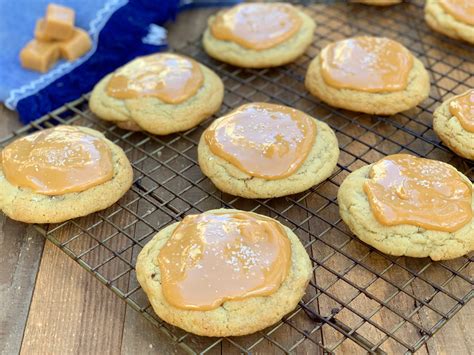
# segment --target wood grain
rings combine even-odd
[[[0,304],[2,310],[0,316],[0,354],[13,354],[18,353],[21,345],[24,327],[27,318],[42,250],[44,243],[44,238],[38,234],[34,228],[8,219],[5,215],[0,215]]]
[[[125,310],[125,304],[90,274],[86,272],[76,263],[55,246],[49,242],[46,242],[33,298],[21,350],[22,354],[116,354],[120,352]]]
[[[23,333],[30,305],[40,259],[45,239],[33,229],[25,224],[11,220],[0,214],[0,335],[0,354],[13,354],[18,353],[21,346]],[[0,105],[0,136],[2,137],[21,127],[17,114]]]

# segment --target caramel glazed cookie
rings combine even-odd
[[[305,80],[305,86],[312,94],[332,106],[349,110],[371,114],[390,115],[415,107],[429,96],[430,82],[428,73],[420,60],[416,58],[403,46],[399,43],[390,39],[381,37],[362,36],[347,39],[330,44],[324,48],[321,52],[309,65]]]
[[[443,142],[446,145],[458,155],[468,159],[474,160],[474,89],[471,89],[460,95],[455,96],[442,103],[435,111],[433,115],[433,129]]]
[[[109,207],[122,197],[132,184],[133,172],[130,164],[122,149],[104,137],[101,133],[89,128],[77,126],[57,126],[59,127],[44,130],[16,140],[4,148],[1,152],[0,181],[0,209],[12,219],[28,223],[58,223],[73,218],[86,215]]]
[[[304,294],[312,273],[312,265],[307,253],[297,236],[288,228],[271,218],[253,213],[229,209],[216,209],[197,215],[186,216],[180,223],[175,223],[161,230],[143,249],[137,258],[136,271],[138,281],[147,295],[156,314],[165,321],[192,333],[203,336],[239,336],[253,333],[277,322],[296,307]]]
[[[427,0],[425,6],[425,19],[428,25],[434,30],[455,39],[460,39],[474,44],[474,3],[470,0]]]
[[[116,123],[119,127],[130,130],[142,130],[159,135],[164,135],[186,130],[195,126],[216,112],[220,108],[225,90],[222,81],[212,70],[190,58],[172,53],[158,53],[151,55],[137,58],[103,78],[93,89],[89,103],[90,108],[99,118]]]
[[[364,242],[387,254],[398,256],[429,257],[434,260],[445,260],[460,257],[474,250],[474,221],[472,217],[474,205],[472,190],[472,184],[467,177],[448,164],[428,159],[417,158],[406,154],[396,154],[385,158],[376,163],[360,168],[348,175],[341,185],[338,194],[340,215],[353,233]]]
[[[303,54],[312,41],[316,25],[313,19],[292,5],[284,3],[245,3],[218,12],[216,16],[211,16],[208,21],[208,26],[203,35],[203,45],[205,50],[210,56],[219,60],[236,66],[248,68],[263,68],[283,65],[291,62]]]
[[[242,106],[213,122],[209,128],[202,134],[198,147],[198,158],[201,171],[222,191],[237,196],[248,198],[270,198],[294,194],[305,190],[323,181],[333,173],[339,157],[339,149],[337,139],[331,128],[325,123],[317,120],[299,110],[279,105],[264,103],[250,103]]]

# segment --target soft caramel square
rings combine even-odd
[[[43,18],[41,18],[37,20],[34,32],[34,35],[37,40],[44,41],[52,41],[53,39],[45,33],[45,22]]]
[[[50,42],[40,41],[33,39],[21,50],[20,55],[20,60],[22,67],[41,72],[45,72],[58,60],[60,52],[59,49],[59,45],[55,42]]]
[[[70,61],[77,59],[83,55],[91,49],[92,43],[90,38],[87,32],[79,28],[75,28],[72,36],[70,39],[59,42],[59,47],[61,56],[66,59]]]
[[[69,39],[73,35],[74,29],[74,25],[75,13],[73,9],[59,5],[53,4],[49,4],[47,8],[46,15],[42,26],[44,35],[50,39],[57,40],[64,40]]]

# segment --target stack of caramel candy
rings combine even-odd
[[[92,43],[90,37],[87,32],[74,26],[75,14],[73,9],[55,4],[48,4],[45,17],[38,20],[36,26],[34,33],[35,38],[28,43],[20,52],[20,59],[21,65],[25,68],[41,72],[47,72],[55,63],[60,57],[70,61],[72,61],[80,57],[90,50]]]

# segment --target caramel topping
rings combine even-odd
[[[449,109],[450,113],[458,119],[462,127],[467,131],[474,133],[474,89],[472,89],[450,101],[449,105]]]
[[[458,172],[448,164],[432,160],[420,158],[405,154],[395,154],[382,159],[373,165],[369,174],[369,178],[364,185],[364,190],[367,195],[374,216],[381,224],[388,225],[410,224],[431,230],[454,232],[468,223],[472,220],[472,187],[470,183],[464,180]]]
[[[270,295],[279,289],[288,274],[291,264],[291,244],[283,228],[274,220],[252,213],[231,211],[222,213],[210,212],[198,215],[186,216],[175,230],[158,255],[157,260],[160,269],[163,294],[168,303],[178,308],[197,310],[210,310],[218,307],[228,300],[241,300],[249,297]]]
[[[440,0],[440,4],[445,11],[459,21],[469,25],[474,25],[474,2],[471,0]]]
[[[13,185],[24,188],[29,188],[35,192],[46,195],[61,195],[66,193],[82,191],[110,180],[113,176],[113,169],[112,154],[108,145],[100,138],[89,134],[74,126],[59,126],[54,128],[44,130],[19,139],[8,145],[1,153],[2,170],[7,180]]]
[[[241,170],[252,176],[268,179],[278,179],[286,177],[294,173],[302,165],[312,148],[316,135],[316,126],[314,119],[300,111],[288,107],[265,103],[253,103],[244,105],[225,116],[217,120],[206,130],[205,135],[206,142],[214,154],[224,159]]]
[[[204,80],[204,76],[198,63],[190,58],[170,53],[161,53],[138,58],[116,71],[109,81],[106,89],[109,96],[121,99],[127,99],[141,97],[155,97],[167,103],[174,104],[180,103],[195,95],[202,85]]]
[[[296,9],[292,5],[281,3],[248,3],[235,6],[228,10],[222,11],[217,15],[210,28],[213,37],[222,40],[232,41],[246,48],[258,50],[268,49],[286,41],[298,32],[302,24],[302,20]]]
[[[339,41],[324,48],[321,54],[321,73],[324,80],[329,86],[345,89],[350,89],[367,92],[391,92],[404,90],[407,86],[409,74],[413,66],[413,56],[407,49],[397,42],[390,39],[366,36],[362,36]]]

